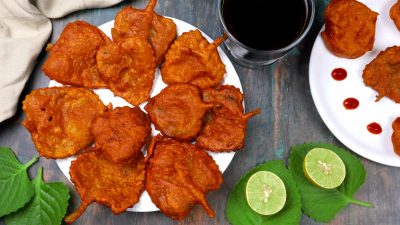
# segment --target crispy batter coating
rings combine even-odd
[[[107,109],[96,94],[91,91],[82,88],[64,87],[53,87],[34,90],[26,97],[23,103],[23,110],[26,114],[26,118],[22,123],[31,134],[32,139],[40,155],[49,158],[64,158],[73,155],[80,150],[86,148],[93,142],[93,138],[90,132],[89,127],[93,119],[97,116],[103,113]]]
[[[97,69],[96,62],[96,53],[100,47],[110,42],[109,38],[98,28],[88,23],[81,21],[77,21],[67,24],[56,43],[47,48],[49,55],[48,59],[46,60],[42,69],[45,74],[50,78],[64,84],[68,84],[88,88],[98,88],[107,86],[106,82],[101,77]]]
[[[395,119],[392,124],[393,132],[392,137],[391,137],[394,150],[397,155],[400,155],[400,117],[399,117]]]
[[[139,198],[144,190],[145,172],[145,164],[142,155],[139,155],[136,161],[128,163],[113,163],[96,154],[95,152],[89,152],[79,155],[77,159],[72,162],[70,169],[71,180],[73,183],[81,198],[81,205],[77,210],[65,217],[65,221],[69,224],[75,221],[93,201],[110,207],[113,213],[116,214],[122,213],[139,201]]]
[[[225,37],[219,37],[211,44],[204,38],[199,30],[193,30],[188,32],[183,33],[171,46],[165,57],[165,62],[162,66],[161,71],[163,81],[168,84],[189,83],[197,86],[201,88],[211,87],[220,83],[223,79],[226,72],[225,66],[222,62],[219,54],[216,48],[224,41]]]
[[[244,145],[245,136],[248,119],[259,113],[259,109],[244,115],[243,104],[243,95],[238,88],[230,85],[223,85],[213,88],[204,89],[202,92],[203,101],[207,103],[213,103],[215,106],[209,113],[206,118],[206,124],[200,134],[196,139],[196,146],[205,149],[216,152],[223,152],[234,151],[242,149]]]
[[[95,146],[96,152],[103,156],[105,158],[113,162],[118,163],[134,160],[141,152],[141,150],[146,141],[151,135],[150,121],[146,114],[138,107],[131,108],[129,107],[119,107],[105,113],[95,118],[90,127],[91,132],[95,139]]]
[[[378,14],[370,9],[365,5],[355,0],[332,0],[327,7],[324,14],[325,20],[325,31],[321,34],[327,48],[334,54],[339,57],[348,58],[357,58],[363,55],[368,51],[370,51],[373,47],[375,39],[375,27]]]
[[[206,193],[220,188],[222,181],[222,174],[214,160],[204,151],[189,143],[181,142],[171,139],[164,139],[160,141],[159,137],[155,144],[151,145],[155,149],[148,152],[153,152],[153,156],[150,159],[146,171],[146,188],[153,202],[159,208],[161,212],[175,220],[180,220],[187,216],[191,209],[196,204],[200,204],[205,210],[210,217],[214,217],[215,214],[209,205],[205,197]]]
[[[141,36],[137,35],[123,40],[117,43],[110,43],[101,47],[97,53],[96,59],[98,68],[102,76],[108,83],[110,89],[114,94],[123,98],[133,105],[138,105],[146,101],[150,98],[150,94],[153,84],[155,69],[155,65],[153,51],[149,43]]]
[[[375,59],[370,62],[363,70],[363,78],[365,85],[370,87],[377,91],[378,93],[376,101],[378,101],[385,96],[391,99],[397,103],[400,103],[400,64],[400,47],[398,46],[388,47],[386,50],[380,52]]]
[[[392,19],[398,30],[400,30],[400,2],[398,1],[391,7],[390,12],[390,18]]]
[[[207,104],[202,101],[200,91],[196,86],[188,84],[179,84],[168,86],[157,95],[152,98],[145,107],[145,109],[148,113],[152,122],[155,126],[163,135],[175,138],[181,140],[193,140],[198,134],[202,127],[202,118],[206,111],[214,105],[211,104]]]
[[[118,42],[128,37],[131,37],[136,35],[140,35],[149,41],[154,51],[155,59],[157,65],[163,61],[165,53],[166,53],[169,47],[176,38],[176,26],[172,19],[166,18],[155,13],[154,10],[157,0],[150,0],[146,8],[144,9],[137,9],[130,6],[125,7],[116,15],[114,27],[112,31],[113,40]]]

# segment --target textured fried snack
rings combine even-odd
[[[142,155],[139,155],[135,162],[123,163],[114,163],[107,160],[92,151],[80,154],[76,160],[72,161],[70,168],[70,172],[71,180],[80,196],[81,200],[81,204],[77,210],[65,217],[65,222],[70,223],[74,222],[77,218],[81,216],[85,210],[91,203],[96,202],[110,207],[113,213],[116,214],[122,213],[139,201],[140,196],[144,190],[145,172],[145,164]]]
[[[119,11],[115,18],[115,23],[112,32],[113,40],[117,42],[129,37],[140,35],[149,41],[154,51],[155,59],[157,65],[163,61],[165,53],[166,53],[169,47],[176,38],[176,26],[172,19],[166,18],[155,13],[154,10],[157,0],[150,0],[146,8],[144,9],[138,9],[128,6]]]
[[[95,151],[105,158],[113,162],[118,163],[130,161],[136,158],[140,153],[143,146],[151,134],[150,121],[147,115],[138,107],[131,108],[129,107],[119,107],[105,113],[95,118],[90,127],[91,133],[93,134],[95,141]]]
[[[161,68],[162,80],[168,84],[189,83],[197,86],[201,88],[211,87],[220,83],[223,79],[226,72],[225,66],[222,62],[219,54],[216,48],[225,40],[225,36],[217,38],[213,43],[210,43],[204,38],[199,30],[193,30],[184,33],[172,44],[165,57],[165,61]]]
[[[247,124],[248,119],[259,113],[259,109],[244,115],[243,104],[243,95],[238,88],[230,85],[222,85],[214,88],[210,88],[202,90],[202,97],[204,102],[214,104],[215,106],[206,117],[206,124],[200,134],[196,139],[196,146],[205,149],[216,152],[222,152],[235,151],[243,148]]]
[[[370,87],[377,91],[378,93],[376,101],[378,101],[385,96],[391,99],[397,103],[400,103],[400,63],[400,46],[392,46],[394,47],[389,47],[383,51],[380,52],[374,60],[367,64],[363,71],[363,75],[362,75],[365,85]]]
[[[400,30],[400,2],[398,1],[391,7],[390,12],[390,18],[392,19],[398,30]]]
[[[138,105],[150,98],[150,94],[153,84],[155,69],[155,65],[153,51],[150,45],[143,37],[137,35],[121,41],[117,44],[113,42],[101,47],[97,53],[96,59],[98,68],[102,76],[108,83],[109,88],[114,94],[123,98],[133,105]]]
[[[368,51],[370,51],[373,47],[375,39],[375,29],[378,13],[371,10],[365,5],[355,0],[332,0],[327,7],[324,14],[325,22],[325,31],[322,32],[322,37],[327,48],[336,56],[346,58],[357,58],[363,55]]]
[[[397,117],[392,124],[393,132],[391,137],[394,150],[397,155],[400,155],[400,117]]]
[[[90,132],[89,126],[95,117],[105,112],[107,109],[96,94],[89,90],[81,88],[67,87],[53,87],[34,90],[26,97],[23,103],[23,110],[26,114],[26,118],[23,123],[27,130],[31,133],[32,139],[40,155],[49,158],[64,158],[73,155],[80,150],[86,148],[93,142],[93,138]]]
[[[68,84],[88,88],[99,88],[107,86],[106,82],[101,78],[96,65],[96,53],[100,47],[110,42],[109,38],[100,30],[96,27],[88,23],[81,21],[76,21],[71,23],[67,24],[56,43],[45,49],[49,51],[49,56],[42,68],[43,72],[50,78],[64,84]]]
[[[202,101],[200,91],[196,86],[188,84],[178,84],[174,85],[168,86],[150,100],[145,107],[145,109],[148,113],[151,120],[155,126],[163,135],[175,138],[180,140],[184,140],[188,141],[194,139],[200,131],[202,127],[202,118],[206,111],[214,105],[210,104],[207,104]]]
[[[209,192],[218,189],[223,181],[221,172],[212,157],[202,150],[189,143],[181,142],[171,139],[160,139],[159,137],[157,142],[151,145],[155,149],[148,152],[153,152],[146,169],[146,188],[152,200],[162,213],[175,220],[180,220],[187,216],[191,209],[196,204],[200,204],[205,210],[210,217],[214,217],[215,214],[207,202],[205,195]]]

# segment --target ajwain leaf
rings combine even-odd
[[[294,180],[293,180],[292,176],[282,161],[271,161],[260,165],[251,170],[245,176],[240,179],[231,192],[228,198],[226,209],[226,216],[229,222],[234,225],[295,225],[299,224],[301,217],[301,209],[300,196]],[[248,206],[245,195],[245,190],[246,184],[251,175],[259,171],[269,171],[274,173],[281,178],[286,188],[287,194],[286,202],[284,208],[275,215],[267,216],[256,213]]]
[[[35,157],[30,161],[23,166],[16,158],[12,150],[9,148],[0,147],[0,213],[0,217],[4,216],[14,212],[25,205],[32,197],[34,193],[34,190],[27,173],[27,169],[39,159]]]
[[[309,143],[305,144],[292,146],[289,161],[289,168],[296,182],[301,195],[301,200],[303,212],[311,218],[319,222],[330,222],[336,215],[340,211],[349,204],[355,204],[368,207],[372,207],[371,204],[354,199],[353,196],[361,186],[364,183],[366,174],[364,167],[360,160],[347,151],[333,145],[317,143]],[[325,148],[333,151],[341,158],[345,165],[346,169],[346,176],[344,181],[338,188],[332,189],[325,189],[317,187],[310,183],[304,175],[303,170],[303,162],[306,155],[312,148]]]
[[[9,215],[5,217],[5,221],[6,225],[19,225],[23,224],[36,225],[54,225],[61,224],[62,220],[65,215],[67,209],[69,197],[69,190],[64,184],[60,182],[44,183],[42,179],[42,173],[43,169],[40,166],[37,177],[32,181],[34,188],[35,195],[33,199],[23,208],[14,213]]]

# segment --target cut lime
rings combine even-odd
[[[251,209],[260,214],[265,215],[271,215],[275,214],[281,210],[284,206],[286,201],[286,189],[284,184],[282,180],[275,174],[271,172],[263,171],[259,171],[251,176],[247,182],[245,191],[246,195],[247,202]]]
[[[345,179],[346,173],[346,169],[344,164],[340,157],[337,154],[330,150],[322,148],[314,148],[307,153],[304,159],[303,164],[303,170],[304,174],[310,182],[319,187],[327,189],[332,189],[337,187],[341,185]]]

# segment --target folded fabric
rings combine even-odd
[[[12,117],[15,113],[20,95],[30,74],[35,66],[37,57],[45,45],[51,33],[52,29],[50,18],[57,18],[78,10],[89,8],[96,8],[107,7],[121,2],[123,0],[0,0],[0,107],[0,122]]]

